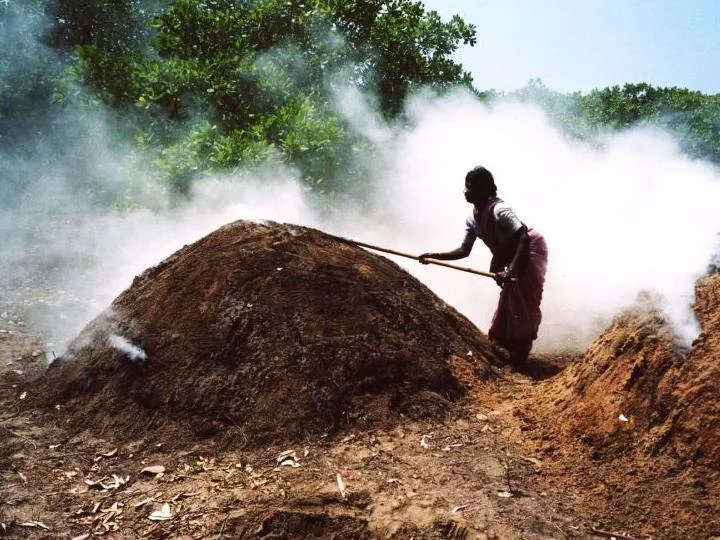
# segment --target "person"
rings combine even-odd
[[[428,264],[427,259],[454,260],[468,257],[477,238],[482,239],[492,253],[490,272],[494,273],[496,282],[502,289],[488,334],[492,342],[509,353],[511,363],[520,365],[526,361],[536,338],[542,316],[540,308],[547,266],[547,246],[544,238],[539,232],[526,226],[516,215],[510,206],[497,196],[497,190],[492,172],[479,165],[468,172],[465,179],[465,200],[474,206],[466,222],[466,233],[460,248],[447,252],[422,254],[418,258],[421,263]]]

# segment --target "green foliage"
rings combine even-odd
[[[682,88],[672,88],[654,87],[646,83],[629,84],[594,90],[585,95],[578,92],[570,94],[559,93],[545,87],[539,79],[532,79],[525,87],[513,92],[499,96],[539,104],[565,133],[572,137],[589,140],[601,133],[626,129],[642,125],[654,125],[666,130],[675,136],[688,155],[720,163],[720,94],[708,95]]]
[[[361,87],[377,87],[382,111],[392,116],[401,110],[404,99],[411,90],[418,86],[429,85],[441,90],[449,86],[460,84],[471,87],[472,77],[450,58],[460,44],[476,45],[475,28],[456,15],[446,24],[435,11],[425,12],[422,3],[408,0],[396,0],[388,2],[376,0],[363,0],[349,1],[335,0],[330,2],[337,27],[348,44],[348,55],[356,65],[355,75]]]
[[[56,46],[73,47],[78,59],[73,68],[79,79],[106,103],[118,108],[129,109],[139,131],[136,138],[146,150],[157,149],[157,163],[168,183],[183,192],[196,174],[248,165],[269,159],[291,162],[299,167],[308,185],[332,192],[333,179],[363,172],[352,168],[358,149],[367,150],[333,109],[333,81],[338,79],[374,96],[389,119],[401,112],[405,97],[416,88],[427,85],[440,90],[459,83],[469,87],[472,79],[450,57],[460,43],[475,44],[475,28],[456,17],[444,24],[435,12],[426,13],[421,3],[407,0],[306,0],[176,0],[171,2],[51,0],[52,11],[59,23],[49,37]]]
[[[658,88],[642,83],[595,90],[586,95],[555,93],[537,80],[510,95],[474,90],[470,75],[451,58],[459,45],[475,45],[475,28],[456,16],[444,23],[435,11],[426,11],[422,3],[410,0],[24,0],[0,3],[0,30],[8,36],[0,53],[0,136],[5,144],[22,140],[12,134],[42,129],[50,112],[72,101],[90,109],[104,103],[122,122],[123,133],[133,138],[139,148],[153,157],[159,179],[177,193],[187,193],[196,176],[271,162],[290,163],[298,167],[308,187],[319,192],[348,194],[361,189],[368,173],[363,167],[375,150],[370,141],[355,133],[334,107],[338,87],[346,84],[373,98],[387,121],[401,119],[404,101],[417,89],[429,87],[438,92],[462,84],[483,101],[506,97],[539,103],[569,136],[589,139],[604,131],[654,123],[676,134],[688,154],[720,162],[720,98],[678,88]],[[30,27],[45,40],[12,47],[12,33]],[[77,82],[90,91],[89,96],[77,92]]]
[[[683,88],[674,87],[670,88],[654,87],[645,83],[611,87],[593,91],[579,99],[580,108],[584,119],[596,130],[622,129],[641,124],[652,124],[665,128],[676,136],[687,153],[694,157],[708,159],[720,164],[720,95],[706,95]]]

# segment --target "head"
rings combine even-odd
[[[465,179],[465,197],[468,202],[474,204],[482,204],[489,198],[497,195],[497,190],[492,173],[486,168],[478,165],[467,173]]]

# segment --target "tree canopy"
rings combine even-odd
[[[366,157],[375,151],[371,142],[352,129],[347,119],[337,110],[338,91],[349,86],[371,100],[389,123],[403,120],[403,104],[416,90],[429,88],[438,93],[462,85],[484,100],[518,98],[540,103],[569,135],[589,139],[601,132],[651,123],[674,132],[689,155],[720,163],[720,95],[707,95],[682,88],[660,88],[640,83],[594,90],[587,94],[561,94],[544,87],[538,79],[510,95],[476,90],[470,75],[452,56],[459,46],[476,44],[475,27],[456,16],[446,21],[414,0],[41,0],[11,0],[0,4],[0,138],[7,150],[28,151],[37,134],[52,132],[55,113],[72,105],[116,115],[121,136],[151,157],[157,177],[177,192],[185,192],[199,175],[271,162],[288,162],[297,167],[308,187],[316,191],[347,194],[361,189],[368,174]],[[43,38],[39,41],[26,38],[30,34]]]
[[[475,28],[456,16],[444,23],[436,12],[427,12],[421,3],[408,0],[177,0],[170,2],[52,0],[51,9],[57,22],[48,38],[56,47],[72,47],[76,53],[75,74],[110,106],[132,109],[138,140],[147,148],[158,148],[158,166],[177,189],[185,189],[197,171],[225,169],[270,159],[293,162],[309,184],[329,186],[335,171],[353,169],[353,153],[368,150],[363,141],[353,134],[332,105],[338,84],[350,85],[376,100],[381,112],[390,120],[400,115],[405,98],[417,88],[430,87],[440,92],[455,85],[471,86],[472,78],[451,56],[460,44],[475,44]]]

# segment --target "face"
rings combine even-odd
[[[465,186],[464,193],[466,201],[471,204],[482,203],[487,200],[490,195],[490,191],[488,187],[483,183],[479,185],[475,184],[473,185],[467,182],[466,181]]]

